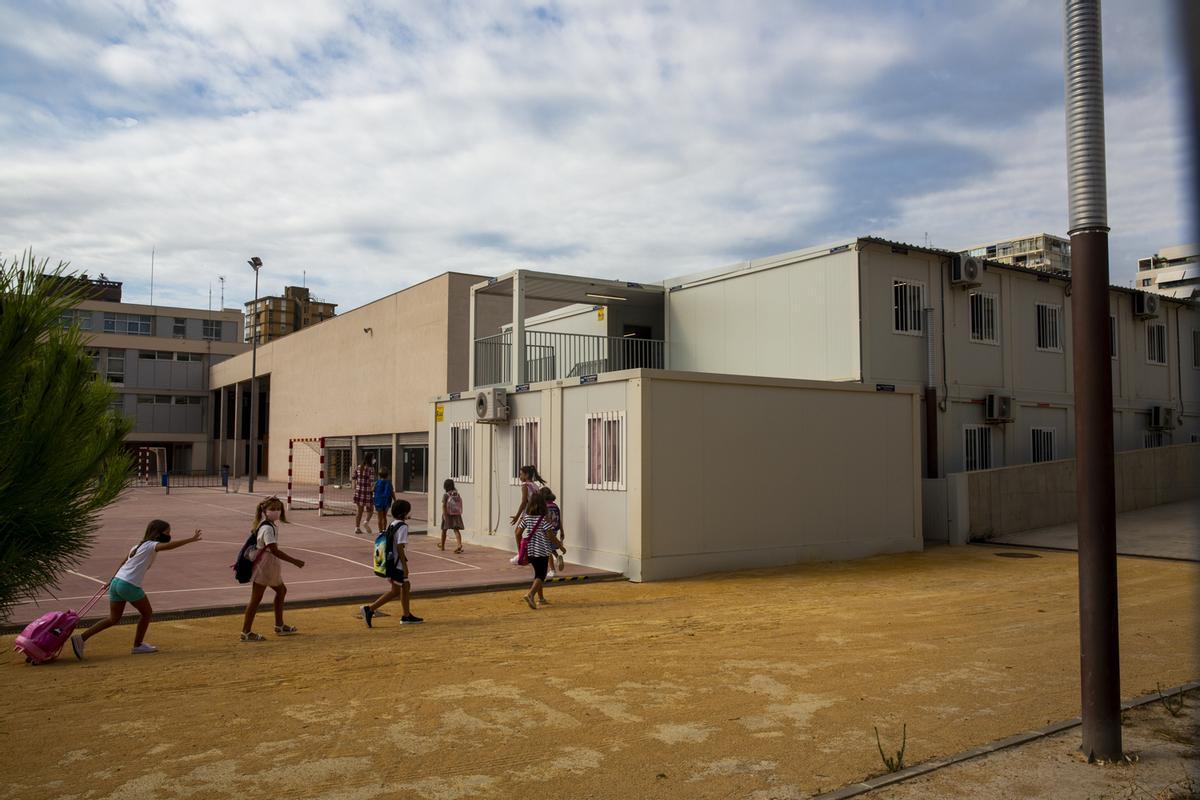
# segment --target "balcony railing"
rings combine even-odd
[[[637,368],[661,369],[665,365],[663,340],[613,337],[528,330],[525,334],[525,379],[527,383],[574,378],[587,375]],[[512,346],[511,330],[475,341],[475,386],[511,385]]]

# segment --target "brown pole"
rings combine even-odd
[[[1111,364],[1108,346],[1109,306],[1109,280],[1100,5],[1099,0],[1066,0],[1066,95],[1071,252],[1072,260],[1071,305],[1073,342],[1076,445],[1081,690],[1083,753],[1091,760],[1115,761],[1121,758],[1120,691]]]

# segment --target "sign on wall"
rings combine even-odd
[[[444,419],[444,406],[441,404],[435,404],[435,421],[441,423]]]

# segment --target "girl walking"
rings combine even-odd
[[[455,553],[463,553],[461,532],[463,528],[462,514],[463,508],[461,495],[457,491],[455,483],[452,479],[446,479],[443,484],[444,492],[442,503],[441,540],[438,549],[445,550],[447,531],[452,529],[455,533],[457,542]]]
[[[374,453],[368,452],[363,455],[362,461],[352,474],[353,502],[357,509],[355,521],[356,527],[355,534],[370,533],[371,510],[373,505],[373,490],[376,477]],[[360,526],[365,513],[367,520],[366,531]]]
[[[175,549],[201,539],[201,529],[196,529],[190,538],[171,542],[171,526],[163,520],[155,519],[148,524],[142,541],[131,549],[109,584],[108,591],[110,606],[109,617],[72,636],[71,645],[77,659],[83,660],[85,644],[92,636],[118,623],[121,619],[127,603],[132,603],[141,615],[136,628],[132,650],[132,654],[147,654],[157,652],[157,648],[145,642],[144,638],[151,620],[153,609],[145,593],[141,587],[146,573],[153,563],[158,552]]]
[[[517,512],[510,518],[514,526],[527,510],[530,501],[533,496],[539,493],[544,484],[543,480],[534,465],[526,465],[519,468],[519,479],[521,483],[521,500]],[[518,550],[522,538],[519,526],[514,532]],[[509,560],[513,564],[518,564],[518,555]]]
[[[258,504],[254,524],[257,534],[255,563],[252,575],[252,587],[251,596],[245,611],[243,629],[240,638],[242,642],[264,642],[266,638],[252,631],[252,625],[258,608],[267,588],[272,588],[274,593],[275,634],[283,636],[297,633],[297,628],[285,624],[283,615],[286,586],[282,578],[281,561],[286,561],[300,568],[304,567],[305,561],[293,557],[278,548],[277,522],[287,522],[283,503],[278,497],[269,497]]]
[[[523,599],[532,610],[536,610],[547,602],[544,595],[544,586],[550,557],[559,545],[553,531],[552,524],[549,518],[545,501],[540,493],[534,493],[530,499],[525,514],[517,525],[518,535],[527,540],[526,553],[528,560],[534,571],[534,578],[529,592],[523,595]]]

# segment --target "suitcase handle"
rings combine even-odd
[[[100,598],[107,589],[110,582],[106,582],[78,612],[78,616],[82,618],[91,611],[93,607],[97,604]]]

